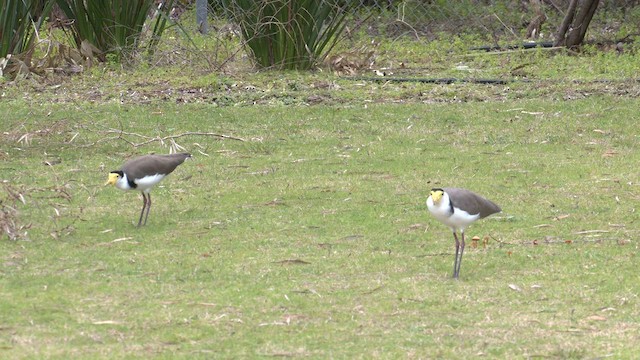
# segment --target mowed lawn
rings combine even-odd
[[[638,271],[639,138],[640,104],[636,98],[596,96],[574,101],[520,100],[450,104],[376,104],[356,102],[335,105],[218,107],[204,104],[39,104],[22,100],[1,101],[2,125],[0,162],[3,214],[13,214],[14,226],[23,236],[16,240],[0,239],[0,357],[5,358],[471,358],[634,358],[640,349],[640,313]],[[474,223],[466,233],[488,241],[467,245],[459,281],[451,279],[454,246],[450,230],[429,215],[425,203],[431,187],[464,186],[498,203],[504,212]],[[109,172],[134,155],[168,152],[173,141],[194,155],[151,192],[153,203],[146,227],[135,228],[142,202],[140,194],[103,186]],[[218,133],[245,140],[221,139],[211,135],[180,135],[188,132]],[[149,139],[141,136],[166,138],[136,147]]]

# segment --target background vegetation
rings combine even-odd
[[[252,55],[258,65],[264,68],[276,67],[280,69],[296,69],[307,70],[314,67],[323,60],[339,38],[346,25],[346,21],[351,9],[347,6],[341,6],[338,1],[288,0],[282,0],[259,2],[248,0],[228,0],[223,2],[229,18],[239,25],[241,32]]]
[[[70,33],[74,44],[85,57],[91,58],[95,56],[104,61],[107,54],[114,55],[116,61],[129,61],[135,57],[145,34],[144,27],[146,22],[151,29],[147,42],[149,51],[153,51],[166,27],[170,10],[173,6],[174,1],[168,1],[162,2],[162,6],[158,7],[153,0],[130,1],[124,0],[118,0],[90,2],[75,0],[61,0],[56,3],[69,22]],[[152,18],[148,19],[151,13]]]
[[[0,182],[0,357],[5,358],[232,358],[255,357],[382,358],[633,358],[638,351],[640,320],[636,275],[638,222],[638,116],[637,45],[630,36],[620,50],[601,26],[578,52],[555,48],[476,50],[472,47],[523,42],[525,28],[493,43],[487,33],[424,31],[396,20],[397,7],[363,26],[348,25],[344,37],[315,71],[258,71],[246,54],[237,28],[212,18],[209,36],[197,34],[193,9],[177,15],[186,31],[169,27],[154,53],[124,64],[112,57],[72,73],[69,66],[49,67],[0,82]],[[468,236],[478,235],[482,241],[467,248],[459,282],[450,279],[454,250],[450,231],[427,214],[425,199],[433,186],[465,186],[497,202],[504,212],[471,225]],[[148,227],[136,228],[141,196],[104,186],[106,174],[134,155],[185,150],[195,155],[155,189]],[[502,22],[520,17],[507,2],[492,7]],[[67,45],[64,33],[54,28],[41,38]],[[633,34],[631,24],[605,19],[621,25],[614,34]],[[630,7],[617,19],[628,19],[635,11]],[[33,53],[44,59],[41,42]]]

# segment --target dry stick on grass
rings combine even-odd
[[[175,135],[170,135],[162,137],[158,136],[153,137],[131,132],[124,131],[122,121],[118,119],[120,129],[107,127],[99,124],[96,126],[101,129],[96,131],[105,134],[116,134],[116,136],[104,136],[93,143],[83,145],[83,147],[88,147],[96,145],[97,143],[114,140],[121,140],[134,147],[140,147],[158,140],[162,145],[166,141],[170,141],[172,149],[182,149],[182,147],[175,142],[175,139],[187,136],[212,136],[221,139],[227,139],[241,141],[246,141],[245,139],[229,135],[210,132],[186,132]],[[136,137],[144,140],[141,142],[135,142],[128,139],[124,136]]]
[[[159,136],[153,137],[131,132],[127,132],[117,129],[110,128],[104,131],[107,134],[118,134],[118,136],[106,137],[98,141],[113,140],[122,140],[134,147],[140,147],[156,141],[163,143],[166,141],[172,141],[179,138],[187,136],[211,136],[223,139],[227,139],[241,141],[246,141],[245,139],[233,136],[209,132],[186,132],[174,135],[170,135],[162,137]],[[141,138],[146,140],[140,142],[134,142],[125,138],[123,135],[137,137]]]
[[[503,241],[492,236],[488,237],[497,242],[501,247],[506,245],[515,246],[527,246],[531,245],[536,246],[558,244],[588,243],[598,243],[608,241],[619,241],[621,238],[607,237],[601,237],[598,235],[593,235],[589,237],[567,238],[552,236],[547,236],[541,239],[517,240],[510,242]],[[593,231],[600,233],[600,230]],[[573,234],[579,234],[578,232]]]

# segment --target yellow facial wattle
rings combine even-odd
[[[109,173],[107,183],[106,181],[105,186],[108,185],[115,185],[120,176],[119,174],[115,173]]]
[[[443,192],[440,190],[435,190],[430,192],[431,197],[434,203],[438,204],[443,195]]]

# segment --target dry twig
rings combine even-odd
[[[199,132],[190,131],[174,135],[160,136],[149,136],[137,133],[124,131],[123,129],[122,123],[120,123],[120,129],[105,127],[99,131],[105,135],[95,142],[85,146],[92,146],[101,142],[116,140],[121,140],[133,147],[140,147],[157,141],[164,145],[168,141],[173,152],[184,151],[184,147],[180,145],[176,142],[176,139],[189,136],[204,136],[213,137],[224,140],[227,139],[241,141],[247,141],[244,139],[239,137],[211,132]],[[131,138],[137,138],[142,140],[137,142],[130,139]],[[116,136],[107,136],[114,134]]]

